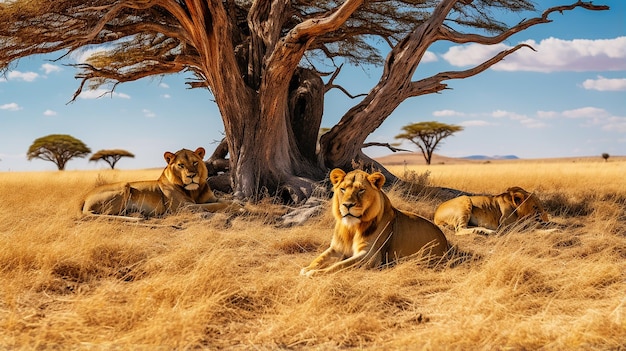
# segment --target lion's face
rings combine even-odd
[[[334,169],[330,174],[330,180],[334,187],[333,206],[333,213],[336,219],[346,226],[353,226],[363,222],[368,222],[372,220],[384,210],[384,201],[381,195],[381,189],[385,181],[384,175],[378,172],[371,174],[358,170],[352,171],[346,174],[342,169]]]
[[[511,196],[512,200],[516,207],[516,211],[519,218],[534,219],[540,222],[548,222],[549,218],[540,201],[536,195],[528,192],[519,187],[513,187],[506,190]]]
[[[189,191],[198,190],[202,184],[205,184],[208,176],[208,172],[203,160],[205,153],[205,149],[201,147],[193,152],[187,149],[183,149],[175,153],[165,152],[164,157],[168,164],[166,171],[169,181],[184,188]]]

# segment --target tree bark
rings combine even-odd
[[[228,95],[236,85],[228,85],[243,76],[238,69],[227,68],[222,61],[220,69],[206,69],[216,74],[207,78],[223,117],[231,156],[230,161],[231,179],[236,197],[256,200],[260,196],[277,194],[287,201],[298,202],[306,200],[311,194],[314,181],[321,179],[326,173],[316,156],[317,136],[322,117],[324,86],[318,74],[298,66],[308,46],[315,37],[340,26],[360,4],[363,0],[348,0],[327,18],[303,21],[283,37],[280,31],[282,21],[286,20],[290,2],[277,0],[268,5],[259,3],[251,8],[248,19],[252,31],[249,51],[249,74],[261,61],[264,68],[258,76],[247,76],[246,94],[233,97]],[[219,8],[215,5],[210,12],[212,17],[220,14]],[[214,21],[213,29],[224,21]],[[216,64],[214,60],[207,60],[206,65]],[[211,47],[215,51],[220,52],[219,47]],[[223,76],[229,76],[228,81],[224,80]],[[259,88],[253,91],[250,86]]]

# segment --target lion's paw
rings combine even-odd
[[[301,276],[312,277],[317,271],[318,270],[312,269],[310,269],[307,267],[301,269],[300,274]]]

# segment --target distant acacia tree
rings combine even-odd
[[[602,158],[606,161],[604,162],[608,162],[608,158],[611,156],[607,153],[602,153]]]
[[[418,146],[422,153],[427,164],[431,165],[432,155],[441,140],[459,131],[463,131],[463,127],[454,125],[450,125],[434,121],[427,122],[420,122],[404,126],[402,129],[405,132],[394,137],[397,139],[406,139]]]
[[[61,134],[53,134],[36,139],[30,147],[27,153],[28,161],[37,158],[47,161],[50,161],[56,164],[59,170],[64,170],[67,162],[73,158],[82,158],[91,153],[91,149],[85,145],[82,141],[69,135]]]
[[[129,157],[134,158],[134,154],[133,154],[128,151],[120,149],[112,149],[110,150],[100,150],[95,153],[90,157],[89,161],[97,162],[99,160],[103,160],[109,164],[112,170],[118,161],[123,157]]]

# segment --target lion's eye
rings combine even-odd
[[[345,193],[345,190],[347,189],[343,188],[340,188],[341,193]]]
[[[361,189],[358,191],[358,195],[360,196],[364,194],[365,193],[365,189]]]
[[[178,167],[182,169],[186,166],[182,163],[179,163],[178,166]]]
[[[194,163],[193,161],[193,166],[197,166],[198,164],[198,163],[196,160]]]

